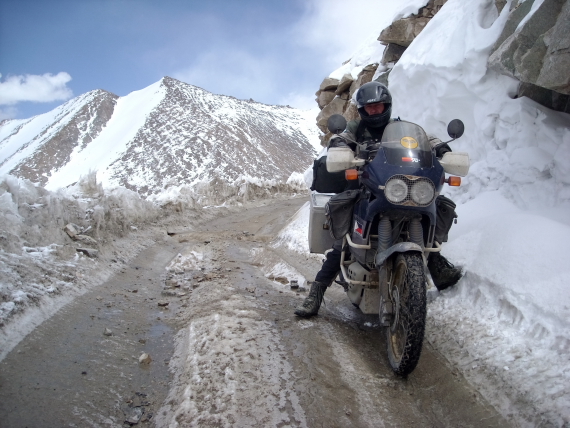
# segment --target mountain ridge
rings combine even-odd
[[[228,184],[244,175],[265,179],[284,181],[294,172],[302,173],[310,164],[316,152],[308,137],[317,130],[304,129],[302,113],[288,106],[272,106],[249,100],[239,100],[233,97],[213,94],[203,89],[166,76],[152,85],[123,97],[101,90],[95,90],[79,96],[48,113],[16,123],[4,122],[0,125],[0,173],[8,173],[37,182],[53,190],[73,183],[90,170],[98,170],[97,179],[107,185],[120,185],[145,195],[153,194],[172,184],[192,186],[199,182],[220,180]]]

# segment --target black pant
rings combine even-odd
[[[340,271],[341,252],[335,242],[335,246],[333,246],[333,250],[327,253],[326,258],[320,270],[317,274],[315,278],[315,282],[320,282],[326,285],[326,286],[330,286],[339,273]]]

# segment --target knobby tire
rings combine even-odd
[[[426,289],[426,283],[421,253],[415,252],[409,252],[397,255],[395,263],[393,288],[397,288],[397,298],[399,302],[393,302],[393,304],[400,303],[393,310],[399,314],[393,318],[391,326],[386,328],[387,334],[387,346],[389,361],[394,372],[401,376],[407,376],[415,369],[419,360],[422,348],[425,329],[427,308]]]

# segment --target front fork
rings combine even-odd
[[[379,274],[380,301],[379,316],[381,325],[389,327],[396,313],[399,302],[395,301],[394,296],[398,296],[398,290],[393,290],[394,276],[393,262],[398,253],[394,253],[383,262],[381,266],[377,266]],[[423,230],[420,217],[416,217],[409,220],[408,231],[408,238],[409,242],[415,243],[423,249],[422,255],[424,268],[424,275],[428,285],[428,289],[435,286],[428,268],[427,267],[427,259],[431,252],[441,252],[441,245],[436,241],[433,242],[434,247],[430,248],[425,248],[424,241]],[[392,225],[390,220],[387,216],[383,216],[379,221],[378,238],[378,252],[386,250],[392,245]]]

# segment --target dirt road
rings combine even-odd
[[[266,276],[273,266],[281,265],[311,280],[320,266],[317,258],[304,257],[271,245],[273,238],[306,199],[264,201],[234,214],[197,224],[188,219],[188,224],[157,237],[155,245],[146,249],[108,281],[76,299],[26,337],[0,364],[0,427],[129,426],[222,426],[392,427],[401,426],[434,427],[503,427],[509,424],[426,342],[418,367],[407,380],[393,376],[386,358],[384,335],[373,316],[363,316],[347,301],[340,286],[327,291],[319,316],[307,320],[294,317],[293,310],[306,295]],[[153,360],[148,364],[139,364],[139,357],[146,352]]]

